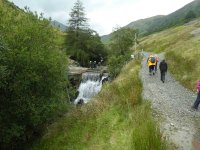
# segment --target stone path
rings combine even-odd
[[[144,89],[143,94],[144,98],[151,101],[155,119],[159,120],[160,124],[160,128],[165,138],[169,139],[170,143],[172,149],[181,150],[200,150],[200,133],[198,128],[200,125],[196,125],[200,119],[200,111],[192,111],[191,106],[196,98],[196,94],[190,91],[182,86],[167,72],[166,78],[166,82],[162,83],[160,80],[160,73],[158,68],[157,73],[153,76],[149,75],[147,66],[146,61],[148,55],[149,54],[145,53],[145,57],[142,63],[142,68],[140,74],[143,84]],[[163,54],[158,55],[160,59],[164,58]]]

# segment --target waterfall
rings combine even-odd
[[[77,104],[81,99],[86,103],[94,96],[99,93],[102,87],[102,80],[107,77],[105,76],[101,77],[100,73],[95,73],[87,72],[82,74],[82,80],[80,85],[78,89],[79,95],[78,93],[78,97],[75,99],[74,103]]]

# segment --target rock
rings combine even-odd
[[[172,126],[174,126],[174,124],[172,123],[169,124]]]
[[[77,103],[77,105],[83,105],[84,104],[84,100],[82,99],[80,99]]]

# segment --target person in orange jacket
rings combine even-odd
[[[153,74],[154,76],[155,72],[156,59],[155,56],[152,54],[148,57],[147,62],[149,69],[149,74],[152,75]]]

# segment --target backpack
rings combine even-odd
[[[151,63],[155,63],[156,60],[155,57],[150,57],[150,61]]]

